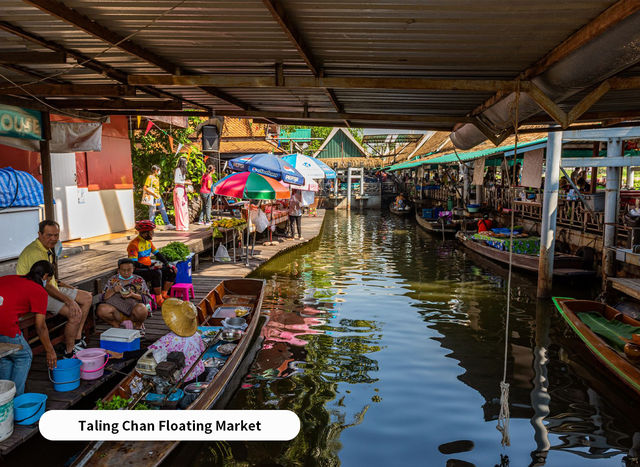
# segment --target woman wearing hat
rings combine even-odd
[[[161,338],[149,347],[151,349],[162,349],[166,350],[167,354],[174,351],[181,352],[185,355],[185,364],[182,370],[181,377],[188,371],[196,360],[198,360],[205,350],[205,346],[200,334],[196,332],[198,325],[196,308],[190,301],[183,301],[176,298],[170,298],[164,301],[162,308],[162,317],[171,332]],[[201,358],[190,373],[186,381],[194,380],[206,370]]]

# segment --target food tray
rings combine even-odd
[[[250,312],[250,308],[245,306],[219,306],[215,311],[212,318],[229,318],[241,316],[246,316]],[[242,315],[237,315],[236,312],[237,309],[242,309],[245,313]]]

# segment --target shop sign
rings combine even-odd
[[[24,108],[0,104],[0,136],[12,137],[16,138],[42,140],[42,121],[41,112]]]

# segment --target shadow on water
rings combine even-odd
[[[306,247],[279,256],[254,274],[267,280],[264,310],[269,310],[271,320],[263,330],[264,344],[242,385],[229,404],[229,409],[287,409],[299,414],[301,433],[291,442],[220,442],[183,444],[170,464],[213,465],[536,465],[634,465],[629,459],[640,445],[640,428],[634,417],[638,399],[613,383],[611,376],[602,372],[548,302],[535,301],[535,278],[515,273],[513,278],[507,370],[510,385],[511,445],[502,449],[496,425],[499,410],[505,336],[506,277],[504,268],[458,249],[453,241],[444,241],[417,228],[414,221],[376,212],[361,214],[340,212],[327,214],[321,238]],[[591,298],[594,287],[558,287],[555,294]]]

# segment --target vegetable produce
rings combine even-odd
[[[186,260],[190,253],[189,248],[181,242],[172,242],[167,245],[159,250],[160,253],[165,256],[168,261],[182,261]]]
[[[126,399],[120,396],[114,396],[111,400],[106,402],[101,400],[97,401],[96,406],[96,410],[114,410],[125,409],[132,402],[133,398]],[[139,403],[132,409],[137,410],[150,410],[149,406],[144,403]]]

